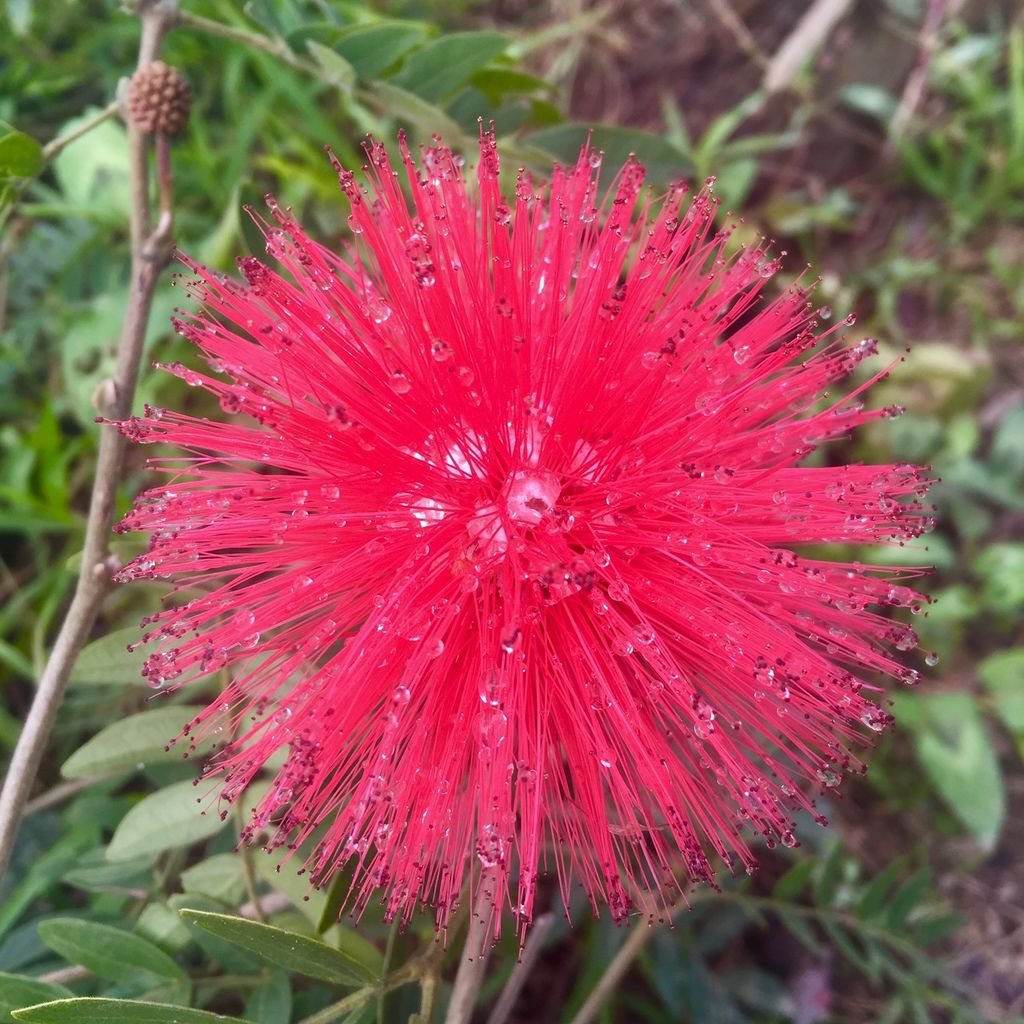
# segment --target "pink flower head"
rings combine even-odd
[[[502,198],[494,134],[482,135],[476,189],[467,189],[461,160],[439,143],[423,150],[418,167],[402,140],[400,176],[380,143],[368,145],[370,193],[336,162],[355,241],[340,254],[312,241],[274,200],[262,229],[277,270],[250,256],[239,261],[245,284],[185,259],[202,310],[176,323],[214,371],[164,367],[216,396],[227,416],[215,419],[156,409],[119,426],[133,440],[170,443],[188,456],[154,460],[170,482],[142,495],[120,529],[149,531],[152,545],[121,577],[174,577],[179,604],[151,618],[148,683],[171,690],[220,669],[230,680],[217,700],[194,719],[190,737],[231,736],[210,767],[232,801],[281,755],[247,832],[272,848],[318,839],[309,866],[317,884],[354,858],[353,908],[360,911],[378,888],[389,916],[409,917],[418,902],[432,903],[443,925],[469,874],[485,872],[525,926],[533,915],[539,874],[554,871],[565,893],[574,878],[619,921],[635,906],[655,916],[694,881],[713,882],[716,865],[753,867],[750,836],[794,846],[794,813],[861,765],[851,751],[888,723],[877,680],[917,678],[892,652],[916,646],[914,631],[887,618],[886,609],[920,604],[903,571],[827,560],[806,545],[900,543],[925,531],[923,472],[914,466],[804,465],[810,452],[894,410],[864,410],[855,391],[829,393],[876,346],[843,342],[847,320],[821,331],[804,287],[764,295],[778,260],[715,229],[712,183],[692,197],[679,185],[657,201],[642,190],[643,167],[631,158],[604,195],[598,192],[599,154],[587,147],[543,189],[520,171],[511,203]]]

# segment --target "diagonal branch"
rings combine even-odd
[[[74,594],[41,677],[0,794],[0,878],[6,871],[18,828],[75,661],[89,635],[110,584],[112,564],[108,546],[125,444],[124,438],[115,429],[102,430],[88,515],[81,567]],[[129,124],[131,191],[131,229],[132,249],[130,293],[120,340],[114,377],[103,382],[97,390],[96,404],[101,417],[125,419],[131,412],[154,291],[159,275],[168,262],[171,223],[167,146],[158,146],[160,202],[160,215],[155,229],[150,228],[148,142],[135,127]],[[138,0],[136,7],[141,24],[138,67],[151,63],[158,55],[165,33],[172,25],[178,0]]]

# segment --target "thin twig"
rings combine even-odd
[[[654,926],[648,925],[638,922],[633,925],[627,938],[573,1019],[569,1024],[590,1024],[596,1017],[604,1003],[616,989],[645,945],[651,940],[658,929]]]
[[[709,8],[714,16],[733,37],[737,44],[752,61],[763,71],[767,69],[769,61],[753,34],[731,5],[728,0],[707,0]]]
[[[360,989],[337,1002],[301,1020],[298,1024],[335,1024],[356,1010],[368,1005],[381,994],[429,976],[436,971],[436,965],[441,953],[439,945],[437,949],[433,948],[421,956],[409,961],[404,965],[393,972],[377,984]]]
[[[890,121],[886,150],[889,155],[894,151],[896,142],[905,132],[924,95],[928,74],[938,43],[939,34],[947,9],[947,0],[930,0],[920,32],[917,61],[906,81],[899,103]]]
[[[520,958],[513,969],[488,1020],[488,1024],[504,1024],[514,1008],[517,999],[530,973],[536,964],[548,935],[555,924],[555,915],[549,912],[540,915],[531,922],[528,938]]]
[[[92,776],[88,777],[71,779],[58,784],[26,803],[23,813],[24,817],[60,804],[84,790],[102,778],[102,776]]]
[[[120,110],[120,100],[114,100],[95,114],[83,121],[67,133],[53,139],[43,147],[42,154],[44,164],[52,161],[66,147],[91,131],[102,123],[117,115]]]
[[[317,64],[296,55],[284,41],[266,34],[227,24],[182,10],[175,13],[175,25],[193,29],[265,52],[298,70],[313,74],[318,74]]]
[[[485,871],[479,881],[469,921],[466,939],[445,1020],[445,1024],[467,1024],[472,1018],[478,994],[483,981],[493,939],[493,921],[495,913],[500,913],[500,907],[496,908],[496,880],[491,872]]]
[[[0,797],[0,878],[6,870],[19,824],[74,663],[89,635],[110,584],[112,564],[108,546],[125,444],[122,435],[111,428],[101,432],[80,571],[72,601],[56,638],[10,764]],[[144,339],[157,280],[169,257],[171,219],[168,207],[151,233],[148,188],[148,147],[139,132],[129,125],[132,253],[130,293],[119,344],[115,375],[97,388],[96,403],[102,417],[121,420],[131,415]],[[141,26],[138,68],[151,63],[158,55],[164,35],[172,23],[178,0],[140,0],[138,10]]]
[[[852,0],[815,0],[773,56],[765,72],[763,86],[769,94],[789,88],[801,67],[823,44],[836,24],[842,19],[851,5]]]

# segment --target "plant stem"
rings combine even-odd
[[[485,871],[479,882],[469,922],[466,940],[445,1019],[445,1024],[469,1024],[472,1018],[478,994],[483,981],[490,952],[493,914],[500,913],[500,906],[496,907],[496,880],[492,874]]]
[[[488,1019],[488,1024],[504,1024],[512,1011],[529,974],[537,963],[545,941],[555,923],[555,916],[550,912],[539,915],[531,924],[526,943],[519,960],[514,967]]]
[[[41,675],[33,702],[13,754],[0,797],[0,878],[5,873],[21,817],[39,767],[73,664],[89,635],[110,585],[112,565],[108,544],[125,444],[117,430],[102,429],[86,527],[81,567],[72,600]],[[171,223],[169,197],[161,195],[162,212],[156,230],[151,232],[148,187],[148,144],[134,126],[129,125],[132,247],[130,293],[122,329],[114,377],[101,383],[96,394],[97,409],[105,418],[122,419],[131,414],[145,334],[157,280],[168,259]],[[139,0],[138,15],[142,24],[137,67],[153,62],[176,12],[177,0]]]
[[[595,1019],[603,1004],[616,989],[643,948],[657,931],[656,927],[638,923],[633,925],[627,938],[573,1019],[569,1024],[590,1024]]]
[[[317,69],[315,64],[296,55],[284,41],[262,33],[230,25],[183,10],[177,12],[174,24],[190,28],[262,51],[301,71],[316,74]]]
[[[299,1022],[299,1024],[333,1024],[354,1011],[366,1006],[382,994],[430,975],[434,971],[439,952],[432,949],[426,953],[400,967],[376,984],[362,988]]]
[[[117,115],[120,109],[120,100],[114,100],[101,110],[65,134],[53,139],[43,147],[42,154],[44,163],[49,163],[67,146],[76,141],[102,123]]]

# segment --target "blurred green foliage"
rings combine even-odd
[[[912,411],[852,442],[854,457],[876,462],[924,461],[934,466],[940,528],[923,549],[892,549],[893,563],[937,567],[925,584],[936,600],[914,624],[939,660],[921,691],[896,697],[903,733],[885,740],[873,763],[873,812],[907,819],[898,860],[843,847],[841,825],[825,850],[815,830],[804,837],[812,852],[766,859],[775,884],[755,880],[697,897],[693,910],[653,939],[605,1019],[646,1021],[927,1020],[985,1021],[969,988],[931,959],[962,923],[944,905],[931,871],[962,872],[999,847],[1006,825],[1006,775],[1020,780],[1024,735],[1024,394],[1018,333],[1024,311],[1024,28],[946,23],[928,69],[927,105],[887,141],[901,98],[871,81],[849,82],[836,103],[876,134],[878,162],[888,141],[892,160],[865,186],[858,173],[814,182],[816,97],[803,96],[779,119],[759,90],[696,126],[667,82],[659,97],[660,127],[597,125],[593,135],[613,165],[635,150],[656,180],[716,175],[727,206],[749,203],[746,232],[770,232],[820,268],[824,301],[862,309],[861,325],[896,363],[871,400],[904,404]],[[197,814],[192,767],[163,751],[162,742],[190,713],[179,695],[158,710],[145,710],[137,659],[123,650],[139,616],[157,606],[158,590],[141,585],[111,598],[98,637],[76,668],[43,783],[71,785],[63,801],[26,818],[0,907],[0,1019],[18,1007],[76,996],[149,1003],[65,1002],[19,1014],[23,1020],[212,1021],[205,1008],[272,1024],[306,1018],[381,970],[381,950],[394,966],[424,955],[423,974],[439,971],[429,922],[398,936],[372,908],[357,932],[334,922],[335,903],[265,857],[235,851],[237,820]],[[9,752],[75,571],[96,443],[91,394],[110,368],[127,290],[126,134],[117,120],[104,120],[53,156],[44,145],[93,119],[114,100],[137,49],[137,22],[112,0],[50,3],[3,0],[0,7],[0,682],[0,750]],[[471,151],[479,117],[495,121],[510,163],[542,169],[574,155],[591,125],[572,119],[561,83],[545,80],[545,54],[594,24],[593,12],[497,31],[474,4],[365,4],[340,0],[196,0],[163,52],[191,81],[196,103],[187,133],[175,146],[177,243],[219,268],[260,243],[240,206],[272,191],[295,208],[314,235],[336,239],[346,228],[324,144],[355,166],[365,132],[390,141],[399,126]],[[547,936],[548,955],[564,966],[566,1013],[580,1006],[621,942],[621,934],[575,900],[573,940],[560,922]],[[861,1016],[806,1016],[809,997],[762,947],[788,943],[810,984],[870,993]],[[148,357],[174,359],[180,342],[167,330],[174,292],[159,294],[147,342]],[[404,986],[347,1019],[405,1020],[418,1006],[416,986]],[[267,931],[230,916],[255,895],[275,897]],[[139,401],[173,403],[177,380],[146,374]],[[486,992],[492,996],[513,968],[516,940],[507,938]],[[962,833],[974,839],[967,867],[939,851]],[[866,240],[866,223],[891,204],[906,213]],[[37,979],[70,963],[89,969],[60,982]],[[778,174],[783,162],[797,162],[803,173]],[[133,465],[123,501],[140,483]]]

